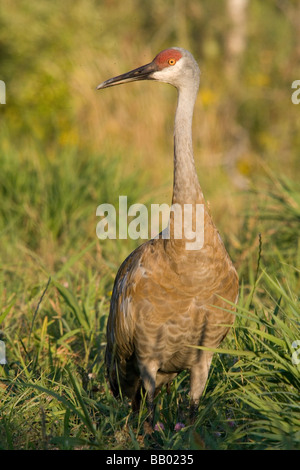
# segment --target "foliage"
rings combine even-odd
[[[5,342],[7,363],[0,366],[0,449],[300,449],[299,365],[296,341],[300,341],[299,277],[300,253],[299,232],[300,208],[299,165],[300,139],[299,108],[291,103],[291,83],[299,77],[299,2],[250,1],[248,6],[246,48],[237,62],[229,62],[227,43],[230,23],[225,3],[201,2],[88,0],[57,2],[13,2],[5,0],[1,3],[0,30],[1,78],[6,84],[6,105],[0,105],[0,200],[0,340]],[[144,407],[139,416],[133,416],[126,400],[117,403],[106,386],[104,362],[105,328],[114,276],[122,260],[140,242],[131,240],[99,241],[96,236],[96,207],[105,201],[117,206],[119,195],[128,195],[128,203],[170,202],[172,183],[172,130],[176,97],[174,89],[149,82],[96,93],[95,88],[100,81],[149,61],[160,49],[176,44],[191,49],[202,69],[200,96],[195,109],[194,136],[196,162],[201,183],[215,221],[239,271],[241,281],[240,298],[234,327],[215,357],[195,425],[188,424],[187,416],[189,382],[187,373],[180,374],[167,394],[165,388],[157,399],[156,421],[162,423],[150,438],[143,437]]]

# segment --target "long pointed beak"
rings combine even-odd
[[[157,65],[153,62],[145,65],[123,74],[109,79],[103,82],[97,86],[97,90],[109,87],[140,80],[150,80],[152,79],[151,75],[158,70]]]

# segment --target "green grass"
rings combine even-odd
[[[210,0],[121,2],[86,0],[59,2],[4,2],[1,9],[0,30],[1,78],[6,83],[7,103],[0,106],[0,340],[5,343],[7,364],[0,366],[0,449],[300,449],[300,365],[292,358],[300,358],[295,341],[300,341],[300,245],[299,238],[300,204],[299,169],[300,132],[299,107],[291,103],[291,83],[299,78],[298,3],[251,0],[247,14],[247,42],[241,57],[228,70],[228,20],[225,5],[216,7]],[[131,85],[96,93],[95,88],[102,80],[149,61],[160,50],[171,45],[185,46],[196,56],[202,72],[200,94],[196,104],[193,130],[196,166],[211,212],[240,275],[240,295],[235,324],[214,359],[196,422],[192,427],[187,421],[189,377],[185,371],[175,379],[168,394],[164,388],[158,398],[155,419],[165,426],[150,438],[142,436],[146,410],[144,406],[139,416],[133,416],[127,401],[115,401],[107,386],[104,367],[105,329],[114,277],[121,262],[137,245],[139,241],[96,239],[97,205],[104,203],[118,204],[119,195],[128,195],[128,203],[170,203],[172,183],[172,137],[176,95],[171,88],[151,82]],[[176,432],[175,424],[184,423],[184,427]]]
[[[157,400],[156,420],[164,424],[164,429],[156,432],[151,439],[143,437],[143,423],[146,417],[145,406],[138,417],[133,416],[127,402],[117,402],[111,395],[106,383],[104,362],[105,328],[113,279],[120,261],[134,246],[129,242],[101,241],[95,240],[96,219],[94,209],[109,194],[112,178],[118,178],[117,169],[103,158],[91,155],[88,163],[84,166],[85,156],[79,152],[62,153],[64,168],[51,161],[40,159],[40,165],[16,154],[4,163],[1,175],[2,205],[1,212],[2,238],[10,249],[1,248],[2,263],[0,293],[3,305],[0,314],[1,339],[5,342],[8,362],[1,369],[0,394],[0,448],[5,449],[201,449],[295,449],[300,447],[300,408],[299,403],[300,365],[292,363],[293,342],[299,338],[300,313],[299,300],[299,245],[297,227],[299,212],[299,187],[288,180],[271,180],[264,193],[255,195],[261,204],[262,234],[252,255],[240,268],[242,272],[240,298],[234,327],[215,357],[195,426],[190,426],[187,419],[189,380],[187,373],[182,373],[173,383],[169,395],[164,389]],[[116,196],[120,187],[135,198],[139,196],[133,177],[116,181]],[[45,233],[53,252],[45,250]],[[178,421],[186,426],[178,431],[173,430]],[[274,219],[277,225],[270,230],[269,223]],[[248,220],[255,216],[251,212],[244,216]],[[243,247],[250,237],[246,233]],[[100,191],[93,194],[92,189],[98,187]],[[24,171],[16,171],[22,163]]]

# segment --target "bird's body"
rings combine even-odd
[[[199,84],[199,68],[189,52],[179,48],[172,48],[161,52],[151,63],[133,71],[106,81],[97,88],[102,88],[139,79],[152,79],[170,83],[178,89],[178,102],[175,120],[174,145],[174,182],[172,203],[181,207],[184,215],[184,204],[190,204],[195,215],[196,205],[204,205],[204,242],[200,249],[187,249],[188,240],[184,235],[180,240],[174,236],[174,213],[170,212],[169,239],[160,237],[147,241],[131,253],[121,266],[115,279],[107,328],[106,364],[111,388],[116,397],[120,393],[129,397],[135,410],[139,410],[141,386],[147,393],[150,415],[153,419],[153,398],[163,385],[170,383],[181,370],[190,370],[191,388],[190,395],[192,407],[197,406],[206,383],[213,352],[196,347],[216,348],[224,338],[234,320],[234,307],[238,294],[238,277],[218,232],[208,212],[195,169],[192,146],[192,122],[193,110]],[[195,231],[195,216],[193,218],[193,228]]]

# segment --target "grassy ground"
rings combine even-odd
[[[215,11],[211,2],[185,2],[185,9],[177,2],[131,2],[118,3],[113,1],[101,4],[91,1],[68,3],[51,2],[56,14],[50,14],[48,1],[32,4],[7,2],[1,13],[0,50],[7,91],[7,105],[1,105],[0,156],[0,340],[5,343],[7,364],[0,366],[0,449],[300,449],[300,351],[299,268],[300,264],[299,109],[291,103],[290,83],[299,77],[297,38],[297,2],[283,6],[278,3],[253,1],[248,14],[248,42],[243,58],[234,74],[219,76],[225,62],[223,47],[228,29],[224,21],[224,11]],[[127,402],[116,402],[107,388],[104,368],[105,328],[114,276],[122,260],[139,242],[130,240],[99,241],[96,236],[96,207],[104,201],[117,205],[119,195],[128,195],[128,203],[170,203],[172,183],[172,129],[176,98],[174,90],[154,83],[136,84],[96,94],[94,88],[102,80],[149,61],[159,50],[175,43],[191,49],[199,61],[202,71],[201,92],[196,105],[194,129],[195,155],[199,177],[216,223],[239,272],[241,281],[240,297],[235,325],[215,356],[195,426],[189,426],[186,416],[189,386],[188,375],[183,372],[173,383],[169,395],[164,389],[157,400],[156,420],[164,425],[149,439],[142,436],[145,408],[138,417],[132,416]]]

